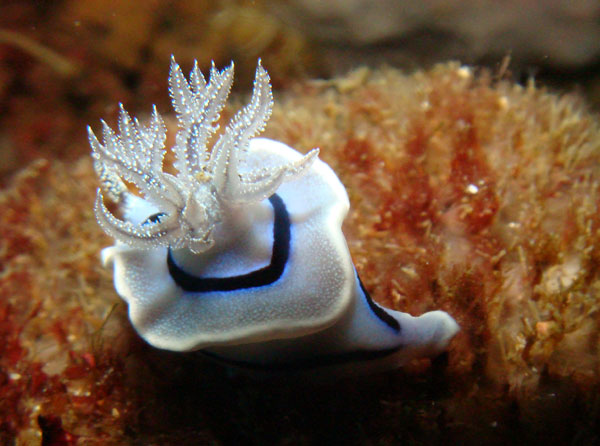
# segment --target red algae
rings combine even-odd
[[[302,378],[258,382],[235,376],[194,356],[153,350],[133,334],[125,310],[113,288],[111,271],[100,266],[99,250],[112,243],[95,223],[92,208],[97,182],[88,156],[74,161],[38,161],[21,171],[0,196],[0,410],[0,443],[5,444],[316,444],[392,444],[403,443],[522,444],[536,440],[554,444],[578,438],[597,440],[600,369],[599,333],[600,253],[600,132],[597,119],[574,97],[552,95],[530,84],[522,87],[452,63],[408,76],[391,69],[357,71],[337,80],[299,83],[278,98],[266,135],[304,151],[320,146],[322,158],[331,165],[347,188],[352,206],[344,228],[357,269],[375,300],[416,315],[435,308],[447,311],[462,325],[447,354],[434,360],[417,361],[396,372],[323,386],[305,383]]]
[[[93,331],[100,327],[110,301],[102,297],[103,304],[91,311],[101,277],[107,277],[98,264],[98,250],[101,245],[93,242],[88,230],[95,231],[90,212],[77,206],[93,198],[93,184],[87,170],[72,164],[67,172],[63,166],[40,161],[21,172],[12,187],[0,195],[0,228],[6,236],[2,241],[0,295],[0,365],[3,375],[0,385],[0,418],[7,440],[14,437],[22,444],[75,444],[78,435],[69,433],[74,426],[84,438],[88,434],[82,415],[110,418],[112,408],[123,411],[128,401],[113,402],[104,408],[100,402],[109,394],[117,396],[123,387],[115,384],[113,377],[123,364],[111,346],[99,350],[92,343]],[[89,188],[81,188],[81,180],[88,181]]]
[[[521,87],[451,63],[406,78],[393,69],[370,72],[358,71],[343,79],[320,84],[312,96],[292,97],[281,108],[282,118],[266,132],[296,147],[320,146],[323,154],[334,158],[332,163],[349,191],[353,208],[344,228],[359,271],[375,299],[412,314],[441,307],[457,318],[463,329],[451,347],[448,373],[463,376],[473,373],[503,389],[527,407],[527,396],[539,390],[540,381],[566,380],[581,390],[597,387],[600,372],[597,336],[599,330],[598,195],[600,168],[600,135],[597,121],[573,96],[556,97],[530,85]],[[286,128],[297,124],[285,120],[293,109],[299,120],[308,118],[302,105],[310,104],[310,121],[318,130],[289,140]]]

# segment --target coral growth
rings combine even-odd
[[[597,270],[600,251],[598,228],[600,135],[597,121],[587,114],[575,97],[558,97],[536,89],[533,83],[523,87],[492,79],[486,72],[475,78],[470,69],[456,65],[446,65],[406,78],[389,69],[378,72],[357,71],[348,78],[307,89],[285,105],[295,111],[292,121],[275,118],[268,135],[287,139],[297,146],[308,147],[318,141],[325,159],[332,164],[350,191],[353,210],[346,226],[352,253],[379,300],[393,295],[395,307],[417,313],[440,304],[466,327],[463,340],[471,353],[456,359],[461,373],[477,365],[486,367],[488,376],[515,389],[534,388],[543,373],[571,376],[581,382],[598,380],[600,355],[593,337],[600,330],[598,317],[600,277]],[[323,109],[322,119],[315,119],[314,109]]]
[[[395,372],[367,388],[343,382],[318,392],[304,392],[301,380],[272,385],[225,378],[224,373],[192,358],[153,351],[131,333],[107,272],[99,267],[98,250],[110,242],[97,226],[91,211],[96,181],[90,161],[37,163],[26,169],[0,197],[1,260],[0,297],[0,421],[3,441],[39,442],[43,433],[89,444],[182,443],[198,442],[282,444],[348,440],[365,443],[436,442],[479,444],[482,436],[497,444],[535,441],[597,440],[599,367],[600,221],[600,131],[597,120],[574,97],[549,94],[531,84],[520,86],[451,63],[406,77],[396,70],[360,70],[340,79],[298,84],[277,102],[266,135],[300,149],[321,147],[321,157],[334,168],[349,191],[352,209],[344,227],[357,268],[374,298],[396,309],[417,314],[438,307],[454,315],[463,329],[452,344],[446,361],[416,363],[407,371]]]

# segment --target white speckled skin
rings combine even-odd
[[[281,185],[276,193],[283,199],[291,220],[291,243],[290,256],[282,276],[270,285],[231,291],[192,293],[180,289],[170,275],[166,264],[167,248],[137,249],[120,244],[103,250],[103,260],[114,264],[114,280],[117,291],[128,304],[130,318],[137,332],[153,346],[174,351],[205,350],[221,359],[266,366],[327,358],[348,352],[396,350],[385,363],[392,367],[401,365],[414,357],[435,355],[441,352],[459,329],[456,323],[447,313],[436,311],[415,318],[405,313],[384,309],[400,323],[401,330],[397,333],[374,314],[360,288],[341,227],[349,207],[348,197],[343,186],[331,168],[317,159],[304,174]],[[217,227],[214,248],[198,255],[183,249],[173,253],[177,264],[187,272],[198,276],[227,277],[246,273],[269,264],[272,248],[273,210],[268,200],[255,205],[229,209],[231,226]],[[254,138],[250,143],[247,161],[249,168],[280,165],[301,159],[301,154],[281,143],[263,138]],[[128,196],[125,214],[127,221],[139,223],[158,211],[140,197]]]
[[[443,352],[452,338],[458,332],[459,327],[452,317],[442,311],[432,311],[418,317],[392,310],[384,309],[400,323],[401,331],[397,333],[375,316],[367,304],[356,278],[353,293],[353,304],[343,316],[332,326],[324,330],[306,336],[290,339],[281,339],[249,344],[210,348],[205,350],[228,363],[256,371],[276,372],[282,370],[287,372],[300,371],[300,372],[327,369],[349,373],[369,373],[399,367],[416,358],[433,357]],[[328,361],[349,353],[378,352],[384,350],[395,351],[377,358],[367,360],[363,359]]]

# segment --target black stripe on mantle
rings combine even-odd
[[[314,357],[303,358],[286,362],[266,363],[261,363],[242,360],[230,359],[206,350],[201,350],[198,352],[209,358],[228,366],[256,371],[275,372],[289,372],[316,369],[322,367],[340,366],[354,362],[373,361],[387,357],[401,350],[402,346],[393,348],[378,350],[358,350],[332,354],[318,355]]]
[[[177,265],[169,247],[167,258],[167,263],[170,274],[176,284],[186,291],[193,292],[232,291],[249,288],[259,287],[271,284],[277,281],[282,275],[289,257],[291,237],[290,218],[283,200],[277,194],[273,194],[268,199],[274,209],[273,234],[273,244],[271,260],[269,265],[246,274],[228,277],[200,277],[187,273]]]
[[[398,321],[383,308],[376,303],[375,303],[366,289],[357,273],[357,277],[359,282],[360,287],[365,296],[368,305],[371,310],[380,320],[391,328],[399,334],[401,330],[401,327]]]
[[[186,291],[194,292],[229,291],[265,286],[276,282],[282,275],[289,256],[291,240],[291,222],[286,206],[279,195],[273,194],[268,198],[274,210],[273,235],[273,246],[270,264],[264,267],[246,274],[227,277],[200,277],[187,273],[176,264],[170,248],[168,249],[167,262],[169,272],[176,284]],[[399,322],[382,308],[374,302],[357,274],[359,284],[369,307],[376,317],[395,331],[399,333],[401,329]],[[146,220],[156,222],[162,214],[155,214]],[[364,355],[363,351],[358,356]],[[370,352],[366,356],[374,353]]]

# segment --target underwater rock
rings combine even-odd
[[[594,62],[600,52],[600,28],[598,21],[600,9],[595,1],[572,2],[565,0],[548,2],[540,1],[523,2],[517,0],[498,2],[492,0],[458,2],[442,0],[426,2],[405,0],[400,7],[396,0],[372,2],[368,0],[343,0],[323,2],[316,0],[291,0],[286,2],[277,2],[270,6],[287,22],[294,25],[306,35],[319,42],[329,53],[329,65],[341,64],[344,68],[350,63],[392,63],[409,66],[417,60],[417,65],[455,58],[465,61],[495,60],[511,53],[515,65],[527,65],[532,63],[574,68]]]
[[[476,444],[482,435],[506,444],[529,438],[570,441],[576,433],[594,440],[600,371],[598,365],[600,262],[599,218],[600,134],[597,120],[576,97],[550,94],[530,83],[524,87],[453,63],[408,76],[396,70],[359,70],[332,81],[303,82],[279,94],[265,135],[302,150],[320,146],[322,159],[334,169],[347,189],[352,207],[343,228],[355,266],[374,300],[398,311],[419,314],[438,307],[453,315],[461,327],[443,363],[419,362],[407,370],[389,374],[379,389],[338,382],[332,390],[302,391],[301,381],[274,385],[231,380],[203,363],[183,361],[147,348],[130,329],[125,309],[112,287],[111,274],[99,266],[98,251],[111,242],[98,227],[91,210],[97,183],[89,156],[74,162],[41,161],[24,169],[0,195],[0,265],[0,371],[0,417],[2,441],[39,442],[38,416],[59,416],[64,430],[91,444],[176,443],[251,441],[266,443],[314,442],[332,436],[393,443],[397,438]],[[525,436],[515,439],[515,428]]]

